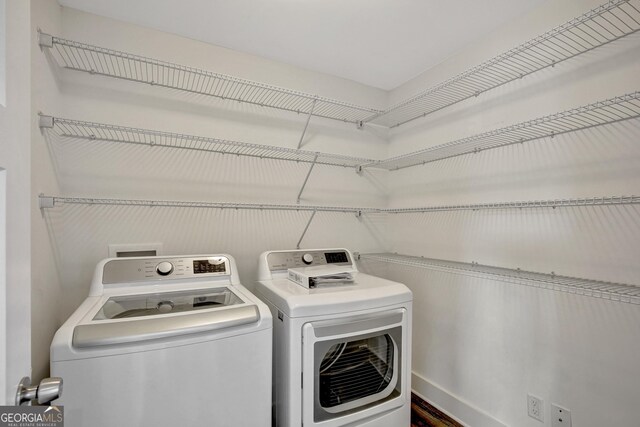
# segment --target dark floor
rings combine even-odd
[[[411,415],[411,427],[463,427],[462,425],[414,394],[412,394]]]

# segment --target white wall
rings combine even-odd
[[[572,410],[573,426],[637,425],[640,415],[640,367],[634,360],[640,352],[640,307],[631,305],[517,286],[506,283],[390,265],[384,275],[407,283],[415,294],[413,370],[418,377],[413,388],[434,391],[426,397],[457,415],[452,404],[462,402],[509,426],[538,426],[539,422],[527,417],[526,396],[529,391],[545,400],[547,417],[551,400]],[[640,285],[640,226],[638,206],[557,209],[451,212],[393,215],[388,219],[390,249],[399,253],[524,269]],[[447,160],[390,173],[389,178],[390,207],[638,194],[640,179],[640,124],[636,120]],[[391,132],[389,151],[393,156],[639,90],[640,79],[640,42],[637,34],[597,50],[408,124]],[[393,101],[444,80],[597,6],[601,1],[574,0],[561,2],[550,1],[523,18],[514,21],[391,93]],[[481,414],[462,419],[472,425],[486,425]],[[375,273],[380,267],[364,265]]]
[[[47,284],[43,273],[34,277],[34,334],[42,347],[48,346],[55,329],[86,297],[95,264],[108,255],[108,244],[162,242],[166,254],[228,252],[238,261],[242,281],[251,288],[256,276],[257,257],[264,250],[294,248],[311,213],[307,212],[272,212],[199,209],[66,206],[41,213],[34,211],[34,229],[38,234],[38,250],[44,261],[42,272],[59,275]],[[80,196],[294,204],[309,166],[305,164],[225,156],[209,153],[43,137],[34,131],[33,144],[34,158],[43,168],[34,168],[33,197],[40,193]],[[55,116],[296,148],[306,117],[143,85],[57,69],[46,63],[45,55],[33,47],[34,78],[34,110]],[[67,38],[224,73],[365,105],[385,106],[388,93],[339,78],[300,69],[191,40],[65,8],[58,10],[53,1],[34,3],[33,27]],[[352,168],[315,167],[301,201],[306,204],[385,206],[384,174],[367,172],[359,177]],[[318,212],[301,247],[343,246],[376,252],[386,247],[383,234],[384,218],[373,215],[358,220],[353,214]],[[386,158],[387,144],[384,131],[355,129],[355,125],[316,118],[311,119],[303,149],[376,158]],[[33,362],[43,372],[46,365],[44,358]]]
[[[51,151],[43,139],[36,119],[38,112],[54,110],[60,105],[59,89],[60,81],[56,73],[57,69],[51,66],[39,48],[37,37],[38,26],[54,33],[61,31],[62,8],[54,1],[31,0],[31,64],[32,68],[31,119],[31,155],[32,177],[31,187],[32,199],[31,213],[32,241],[32,322],[34,326],[32,332],[32,353],[33,377],[38,380],[49,375],[49,347],[52,336],[66,318],[64,314],[60,312],[59,307],[64,298],[60,285],[61,275],[59,269],[63,267],[59,262],[55,238],[36,202],[37,195],[41,193],[57,194],[61,191],[54,167],[55,163]]]
[[[4,349],[7,349],[7,359],[0,359],[0,374],[6,386],[0,392],[0,400],[3,404],[13,402],[18,382],[23,376],[30,375],[31,370],[30,355],[30,267],[31,257],[29,209],[31,204],[30,181],[30,148],[28,143],[30,132],[30,63],[29,59],[30,45],[29,23],[30,15],[29,2],[9,1],[6,5],[6,51],[6,106],[0,106],[0,168],[5,169],[6,187],[6,268],[0,272],[4,277],[0,282],[0,293],[4,294],[7,304],[0,327],[0,337],[4,342],[0,351],[0,355],[4,356]]]

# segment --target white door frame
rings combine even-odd
[[[4,168],[2,189],[2,231],[0,235],[3,242],[0,270],[0,342],[0,404],[14,404],[18,384],[22,377],[31,375],[31,229],[33,199],[31,193],[31,132],[33,121],[31,109],[31,53],[33,38],[31,27],[31,1],[8,1],[0,0],[0,15],[4,18],[3,35],[0,39],[5,41],[6,91],[6,104],[0,107],[0,167]]]
[[[6,184],[6,170],[0,167],[0,312],[6,313],[6,243],[6,197],[7,193]],[[0,403],[4,404],[8,400],[6,394],[8,387],[6,383],[7,375],[7,353],[6,344],[7,340],[6,327],[7,316],[3,314],[0,318]]]

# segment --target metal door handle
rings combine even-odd
[[[24,377],[18,385],[15,402],[16,405],[24,405],[36,399],[38,403],[42,405],[47,404],[61,396],[63,387],[63,379],[58,377],[47,378],[43,379],[38,385],[31,386],[31,379],[28,377]]]

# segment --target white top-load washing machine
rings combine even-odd
[[[89,296],[56,334],[51,346],[51,373],[64,379],[63,395],[55,404],[64,405],[66,427],[157,427],[194,426],[243,427],[270,426],[271,400],[272,317],[269,308],[240,284],[234,260],[229,254],[105,259],[96,268]]]
[[[274,317],[274,385],[275,427],[326,426],[408,427],[410,423],[410,379],[412,292],[402,284],[358,272],[351,253],[345,249],[322,249],[318,250],[294,250],[265,252],[259,258],[259,281],[256,286],[256,294],[268,304]]]

